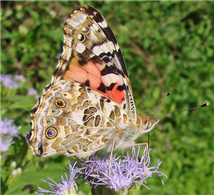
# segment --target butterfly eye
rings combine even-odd
[[[57,135],[57,130],[55,128],[51,127],[47,129],[46,130],[46,137],[50,139],[52,139],[56,137]]]
[[[56,106],[61,107],[65,107],[66,106],[65,102],[61,99],[57,99],[59,100],[56,100]]]

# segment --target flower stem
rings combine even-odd
[[[127,190],[125,194],[125,190],[120,190],[119,192],[115,192],[115,190],[114,189],[110,189],[105,186],[106,185],[99,185],[94,188],[93,186],[91,190],[92,195],[98,195],[102,194],[111,195],[140,195],[140,189],[141,185],[139,184],[134,184],[131,188],[127,189]]]

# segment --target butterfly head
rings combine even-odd
[[[137,120],[138,132],[136,134],[136,138],[139,137],[144,134],[152,130],[155,126],[160,120],[161,119],[154,119],[153,117],[149,116],[143,116],[139,114],[137,114]]]

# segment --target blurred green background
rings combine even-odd
[[[209,102],[211,106],[190,111],[158,116],[162,120],[150,134],[151,165],[156,166],[159,158],[162,162],[159,170],[167,175],[168,179],[164,178],[164,187],[161,183],[159,178],[155,175],[147,180],[147,185],[151,191],[142,186],[142,194],[187,194],[191,195],[206,194],[214,194],[213,183],[213,145],[214,125],[213,121],[214,75],[213,50],[214,52],[213,18],[214,2],[138,2],[126,2],[122,1],[112,2],[86,1],[74,2],[68,1],[48,2],[27,1],[21,2],[10,2],[2,2],[1,11],[1,73],[14,75],[21,74],[27,79],[26,84],[11,95],[2,90],[2,118],[9,117],[15,120],[15,124],[23,127],[19,130],[20,135],[30,131],[30,121],[29,110],[36,104],[36,99],[26,95],[26,91],[31,87],[36,89],[40,95],[44,86],[49,83],[60,53],[62,52],[63,34],[63,26],[66,20],[73,11],[86,4],[90,5],[99,11],[105,17],[116,37],[125,59],[131,82],[138,112],[142,114],[150,114],[164,98],[169,90],[172,94],[154,114],[155,115],[171,111],[186,109]],[[2,163],[1,181],[3,186],[2,190],[7,190],[8,194],[33,194],[37,186],[48,189],[48,185],[40,180],[49,177],[60,183],[60,177],[67,166],[68,157],[56,156],[44,159],[33,156],[23,137],[21,140],[15,138],[16,144],[11,146]],[[17,167],[22,167],[22,173],[19,179],[8,189],[4,182],[8,176],[8,167],[12,161],[16,161]],[[86,195],[90,194],[90,187],[82,184],[80,188]],[[142,142],[148,139],[146,135],[137,141]]]

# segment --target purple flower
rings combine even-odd
[[[11,75],[1,74],[0,82],[1,81],[3,83],[4,87],[10,88],[11,89],[20,87],[19,86],[19,84],[13,79]]]
[[[152,177],[153,173],[159,176],[163,185],[163,181],[161,177],[163,175],[167,177],[166,175],[158,171],[157,171],[161,163],[159,161],[157,167],[149,167],[150,161],[149,153],[145,158],[145,150],[143,155],[140,161],[138,160],[140,147],[137,153],[135,148],[133,148],[131,157],[128,151],[126,156],[124,155],[117,157],[113,156],[111,160],[110,177],[109,176],[109,157],[106,156],[98,158],[98,159],[93,156],[89,160],[84,163],[86,167],[85,172],[85,178],[90,178],[89,182],[96,187],[98,185],[106,185],[107,188],[113,189],[117,192],[121,190],[127,191],[133,184],[137,183],[149,188],[143,184],[147,182],[145,181],[148,177]],[[144,161],[146,157],[146,161]]]
[[[62,182],[60,183],[56,183],[55,181],[48,177],[48,179],[52,181],[52,183],[48,182],[44,180],[41,180],[48,184],[51,188],[50,190],[46,190],[39,187],[38,186],[39,192],[40,194],[45,193],[59,195],[67,195],[71,194],[73,195],[77,195],[76,191],[77,189],[77,185],[75,181],[77,178],[76,174],[81,172],[81,169],[77,168],[74,168],[76,164],[75,162],[73,166],[72,167],[69,161],[69,178],[65,172],[64,176],[65,174],[65,180],[63,176],[61,176],[62,180]],[[38,194],[37,192],[36,194]]]
[[[18,137],[18,131],[20,128],[20,126],[16,126],[13,124],[14,120],[7,119],[7,118],[2,120],[0,117],[1,121],[0,122],[0,135],[4,135],[9,134],[10,136],[14,136]]]
[[[14,78],[15,80],[19,80],[23,82],[27,81],[26,80],[23,75],[15,75]]]
[[[37,95],[38,93],[36,92],[38,91],[32,88],[30,88],[28,92],[28,95]]]
[[[10,136],[6,135],[5,137],[4,135],[3,141],[1,137],[0,138],[0,152],[3,153],[7,151],[8,151],[10,145],[11,145],[16,142],[12,141],[12,138]]]
[[[102,153],[100,157],[91,156],[89,160],[85,161],[75,162],[72,167],[69,161],[69,178],[65,172],[65,178],[61,175],[62,181],[61,183],[57,183],[49,177],[48,178],[52,183],[42,180],[49,185],[51,189],[49,190],[38,188],[40,194],[46,193],[50,194],[61,195],[76,194],[77,186],[75,181],[81,176],[88,180],[91,185],[95,187],[99,185],[104,185],[108,188],[112,189],[117,192],[124,192],[126,195],[128,190],[133,184],[140,184],[149,189],[145,184],[148,177],[152,177],[153,173],[159,176],[161,180],[162,184],[164,184],[161,177],[166,175],[158,171],[161,162],[158,162],[158,165],[155,167],[149,167],[150,161],[149,153],[146,154],[145,149],[143,155],[140,160],[138,160],[139,156],[140,146],[137,151],[134,147],[130,156],[129,152],[130,154],[129,150],[126,155],[122,154],[121,156],[117,157],[114,155],[111,159],[110,179],[109,176],[109,156],[105,155],[102,158]],[[77,166],[81,168],[73,168],[77,165]]]
[[[7,119],[7,118],[2,120],[0,117],[0,133],[1,137],[0,144],[0,152],[4,152],[8,151],[10,145],[11,145],[15,142],[13,141],[12,140],[12,136],[15,136],[19,138],[18,133],[19,128],[20,130],[20,125],[19,127],[14,125],[14,123],[13,125],[14,120]]]
[[[28,95],[34,95],[37,100],[39,97],[37,90],[36,90],[32,88],[31,87],[28,91]]]

